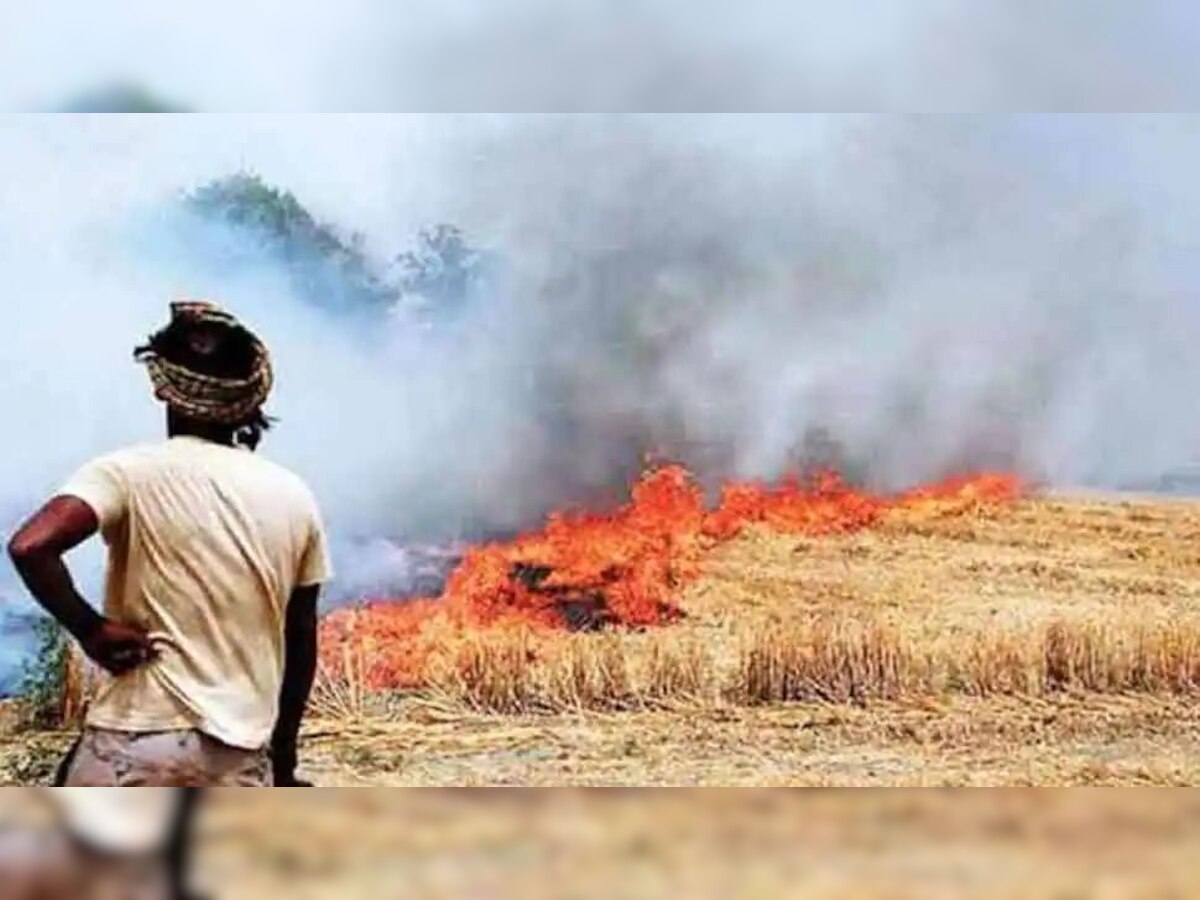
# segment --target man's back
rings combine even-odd
[[[146,368],[155,399],[165,404],[168,442],[121,451],[86,465],[15,532],[8,542],[8,554],[33,597],[77,642],[88,658],[107,673],[80,737],[59,770],[58,784],[68,787],[302,786],[297,774],[299,732],[316,673],[319,587],[329,575],[325,542],[314,500],[296,476],[253,455],[272,423],[264,408],[275,380],[269,349],[253,331],[213,302],[188,300],[171,303],[171,320],[135,349],[133,358]],[[100,531],[110,547],[104,615],[79,592],[64,557]]]
[[[96,513],[110,551],[105,607],[108,616],[139,626],[151,635],[159,655],[150,664],[104,684],[88,715],[89,726],[128,733],[196,728],[235,748],[262,748],[275,722],[284,662],[284,626],[288,599],[297,587],[324,582],[329,572],[317,508],[306,486],[290,472],[250,452],[191,437],[176,437],[164,442],[121,451],[84,466],[60,492],[84,500]]]

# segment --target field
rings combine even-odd
[[[516,631],[468,640],[435,667],[428,690],[393,704],[386,720],[368,692],[325,687],[325,698],[343,724],[312,729],[308,757],[323,783],[418,785],[1039,785],[1200,783],[1200,722],[1195,703],[1200,681],[1200,507],[1191,503],[1117,498],[1045,497],[964,510],[933,505],[898,511],[868,530],[841,537],[798,538],[758,529],[718,549],[681,600],[688,617],[679,623],[634,634],[557,635],[549,639]]]
[[[714,549],[680,599],[683,620],[635,632],[572,634],[510,628],[456,636],[428,661],[424,687],[400,694],[375,693],[355,672],[368,664],[348,656],[342,674],[323,677],[303,754],[308,773],[327,786],[577,785],[800,786],[1200,784],[1200,553],[1200,506],[1188,502],[1076,496],[966,506],[933,502],[891,511],[868,529],[837,536],[801,537],[755,528]],[[42,774],[61,737],[24,735],[6,738],[0,759],[11,783]]]

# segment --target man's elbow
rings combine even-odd
[[[8,556],[18,570],[23,570],[28,568],[46,555],[47,549],[42,541],[24,531],[20,531],[9,540],[7,546]]]

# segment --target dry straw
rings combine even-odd
[[[478,634],[441,659],[430,675],[430,689],[441,701],[477,712],[506,714],[644,709],[668,706],[756,705],[789,702],[859,704],[959,695],[1040,697],[1068,693],[1189,695],[1200,692],[1200,623],[1124,623],[1064,620],[933,638],[876,621],[824,617],[785,623],[762,623],[747,628],[731,661],[721,660],[692,635],[658,631],[638,636],[578,635],[545,639],[520,630]]]

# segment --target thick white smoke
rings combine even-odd
[[[688,117],[541,120],[504,129],[458,172],[463,195],[456,217],[511,248],[513,290],[521,302],[510,341],[553,383],[577,418],[569,464],[573,477],[609,484],[628,458],[611,450],[645,439],[669,449],[715,450],[718,474],[775,475],[789,466],[813,432],[833,436],[871,479],[894,485],[980,465],[1004,465],[1056,484],[1152,484],[1166,469],[1192,461],[1200,448],[1200,422],[1181,414],[1200,368],[1187,349],[1200,324],[1188,256],[1198,229],[1190,216],[1195,189],[1185,170],[1197,136],[1193,118],[867,117]],[[543,449],[561,465],[563,435],[556,434]]]
[[[10,424],[0,457],[0,511],[7,529],[89,455],[159,434],[160,415],[129,353],[179,295],[218,296],[260,329],[278,355],[281,377],[274,412],[283,420],[264,448],[313,482],[342,549],[343,596],[370,590],[408,557],[369,539],[438,540],[525,525],[557,506],[602,503],[616,496],[650,449],[684,456],[710,476],[775,476],[800,460],[814,433],[835,439],[860,471],[877,483],[907,483],[967,467],[1001,464],[1056,484],[1147,485],[1200,452],[1200,424],[1188,404],[1200,376],[1200,308],[1194,293],[1199,130],[1193,117],[492,116],[472,117],[238,117],[10,119],[0,121],[0,251],[8,339],[0,343],[0,401]],[[277,266],[232,275],[214,268],[172,229],[168,210],[178,191],[242,168],[293,191],[321,217],[363,231],[379,261],[409,245],[419,226],[452,221],[500,261],[492,288],[450,323],[428,328],[400,315],[367,340],[351,326],[302,304]]]

